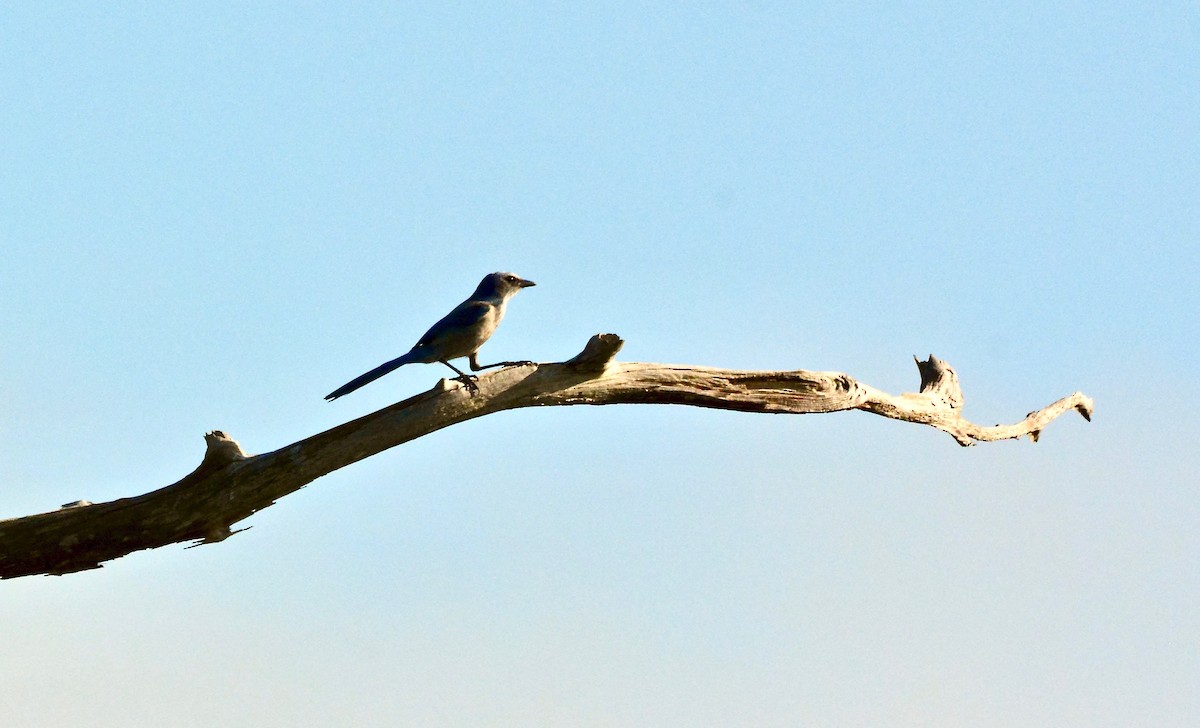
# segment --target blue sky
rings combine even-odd
[[[934,353],[958,367],[971,420],[1008,423],[1078,388],[1097,398],[1095,423],[1064,417],[1040,441],[960,448],[945,434],[857,413],[785,418],[676,408],[564,408],[506,413],[447,429],[328,476],[248,520],[255,528],[215,547],[142,552],[86,574],[0,583],[0,710],[17,725],[638,725],[1194,726],[1200,718],[1200,600],[1196,436],[1200,247],[1200,13],[1193,4],[755,4],[516,4],[438,7],[385,3],[5,4],[0,22],[0,517],[141,493],[176,480],[200,461],[203,431],[225,429],[251,453],[271,450],[433,386],[442,368],[411,366],[330,405],[321,396],[351,377],[401,353],[491,270],[512,270],[540,284],[517,298],[482,358],[563,360],[601,330],[626,338],[622,359],[745,368],[839,370],[893,393],[917,386],[911,355]]]

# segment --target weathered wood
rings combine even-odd
[[[921,377],[920,392],[891,396],[838,372],[784,371],[752,371],[613,361],[623,342],[613,334],[598,334],[578,356],[561,363],[517,366],[481,376],[474,396],[457,381],[443,380],[429,391],[267,454],[247,456],[236,442],[220,431],[206,434],[207,453],[196,470],[172,485],[138,496],[102,503],[74,502],[56,511],[0,521],[0,579],[37,574],[59,575],[99,567],[101,563],[137,551],[179,542],[216,543],[239,531],[231,526],[322,476],[387,449],[460,422],[507,409],[544,406],[630,404],[678,404],[750,412],[805,414],[859,409],[897,420],[927,425],[949,433],[960,445],[1030,436],[1034,441],[1049,422],[1072,408],[1090,420],[1093,400],[1077,392],[1029,415],[1019,424],[982,427],[961,418],[962,392],[952,366],[934,357],[917,362]]]

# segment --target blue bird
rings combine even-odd
[[[406,364],[441,362],[459,374],[457,378],[473,392],[479,391],[473,376],[465,373],[450,363],[452,359],[467,357],[472,372],[502,366],[511,366],[533,362],[503,362],[487,365],[478,365],[477,351],[493,334],[505,313],[508,300],[523,288],[535,286],[534,282],[523,279],[511,273],[497,272],[485,276],[472,295],[431,327],[407,353],[376,368],[354,379],[324,397],[330,402],[373,381]]]

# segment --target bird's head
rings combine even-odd
[[[497,272],[486,275],[477,288],[473,298],[477,300],[492,299],[506,300],[523,288],[534,286],[534,282],[520,278],[514,274],[505,272]]]

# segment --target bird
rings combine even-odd
[[[473,376],[462,371],[449,362],[453,359],[467,357],[472,372],[496,367],[533,364],[527,361],[479,365],[477,358],[477,351],[493,334],[504,315],[509,300],[521,289],[536,286],[534,282],[507,272],[495,272],[485,276],[471,295],[430,328],[407,353],[357,377],[325,396],[324,400],[331,401],[350,393],[406,364],[440,362],[455,371],[459,380],[474,394],[478,389]]]

